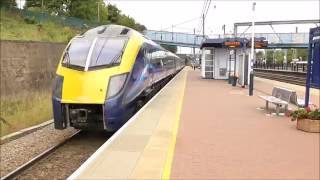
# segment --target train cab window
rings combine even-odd
[[[108,65],[115,65],[120,63],[121,58],[120,58],[123,53],[123,50],[126,43],[126,39],[124,38],[98,38],[93,51],[92,54],[89,67],[90,68]]]
[[[80,68],[85,66],[86,61],[89,50],[92,43],[92,40],[80,38],[74,38],[71,43],[67,49],[66,54],[65,52],[64,58],[62,62],[64,64],[75,66]]]
[[[93,39],[75,38],[71,43],[68,48],[64,56],[62,63],[64,65],[66,65],[71,68],[78,68],[83,69],[88,62],[88,68],[94,68],[102,66],[111,66],[119,64],[121,59],[121,55],[123,54],[123,50],[127,41],[126,38],[99,38],[94,41]],[[90,58],[87,63],[87,57],[88,57],[91,46],[93,46],[92,53]]]

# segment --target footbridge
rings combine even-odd
[[[268,42],[268,48],[308,48],[309,36],[309,32],[291,33],[277,33],[273,26],[276,25],[301,24],[314,24],[319,26],[320,22],[319,18],[314,20],[297,20],[275,21],[267,21],[255,22],[255,26],[270,26],[274,33],[255,33],[255,37],[258,38],[264,37]],[[160,44],[174,45],[182,47],[200,47],[202,40],[209,37],[208,36],[204,36],[199,34],[192,34],[188,33],[176,32],[153,30],[148,30],[145,32],[145,36]],[[211,38],[238,37],[244,37],[250,39],[251,37],[251,33],[246,33],[248,29],[250,29],[252,22],[241,22],[234,24],[234,34],[225,34],[223,35],[219,34],[211,36],[210,37]],[[240,33],[238,31],[238,27],[248,27],[244,32]]]
[[[196,48],[200,47],[201,43],[203,40],[203,36],[198,34],[193,34],[178,32],[161,31],[153,30],[148,30],[145,32],[145,36],[154,41],[160,44],[174,45],[182,47],[187,47]],[[255,33],[255,37],[259,38],[264,37],[268,42],[268,48],[307,48],[309,39],[309,33]],[[211,38],[215,38],[234,37],[234,34],[229,34],[221,35],[217,34],[209,37]],[[238,37],[244,37],[250,39],[251,37],[251,33],[244,33],[237,36]],[[206,35],[205,38],[209,38]]]

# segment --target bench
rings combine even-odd
[[[268,110],[269,106],[269,102],[275,104],[276,106],[276,115],[279,115],[280,109],[283,105],[286,113],[288,109],[288,105],[290,102],[295,103],[297,102],[297,96],[295,91],[288,89],[280,87],[274,87],[272,91],[272,95],[270,96],[258,96],[261,98],[265,100],[266,102],[266,110]]]

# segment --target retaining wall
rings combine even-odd
[[[35,90],[45,90],[51,87],[52,81],[55,75],[57,64],[61,56],[62,52],[66,45],[67,44],[61,43],[35,42],[25,41],[10,41],[2,40],[1,43],[1,90],[1,96],[11,95],[14,94],[27,92]]]

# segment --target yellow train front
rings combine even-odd
[[[109,131],[113,131],[119,128],[130,118],[137,108],[142,100],[154,91],[155,87],[166,79],[179,71],[184,65],[184,61],[174,54],[169,52],[152,41],[145,38],[138,32],[134,30],[123,26],[113,25],[104,25],[90,30],[83,34],[75,37],[70,41],[64,52],[57,69],[52,98],[53,104],[54,123],[56,129],[64,129],[70,126],[80,129],[103,129]]]

